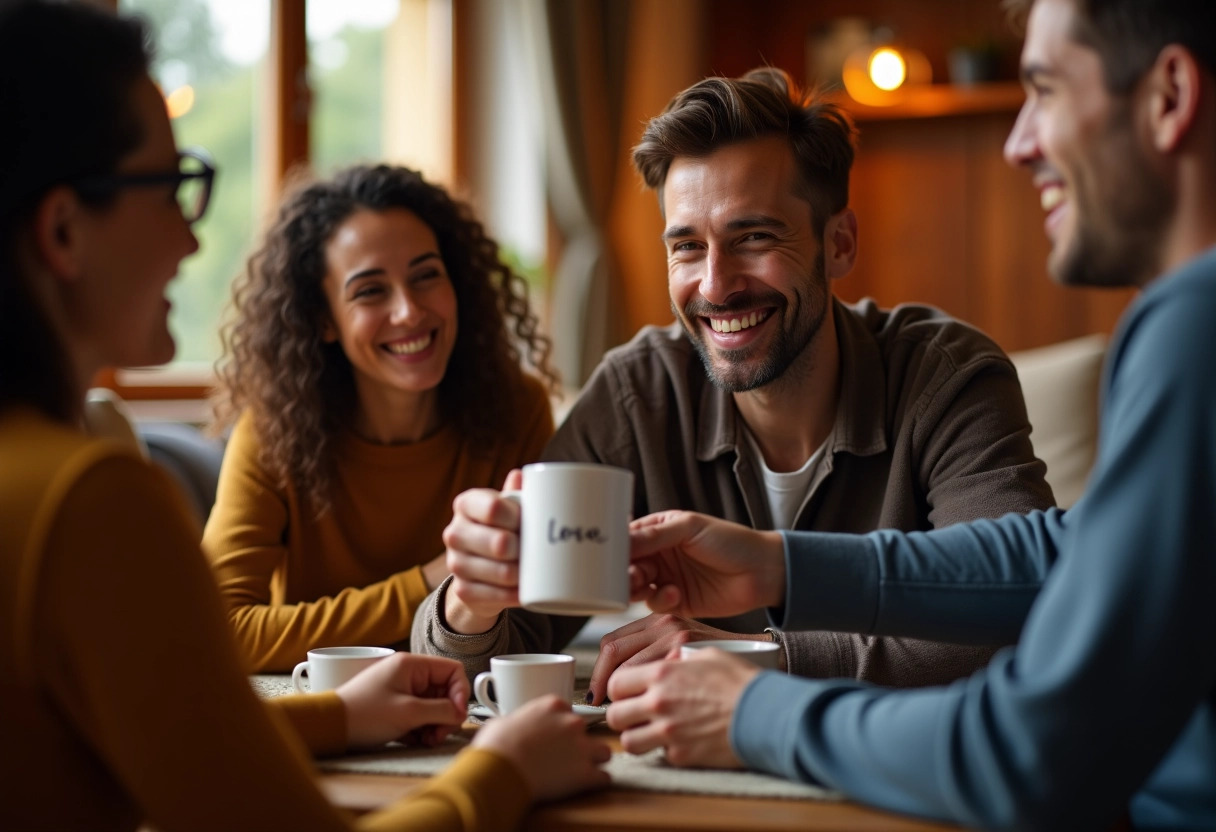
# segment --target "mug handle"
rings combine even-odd
[[[493,680],[492,673],[488,671],[484,671],[477,675],[474,682],[474,694],[479,703],[496,716],[502,716],[499,705],[494,700],[490,698],[488,687]]]
[[[297,664],[294,669],[292,675],[292,682],[294,689],[297,693],[307,693],[311,692],[302,685],[302,676],[308,669],[309,661],[304,661]]]

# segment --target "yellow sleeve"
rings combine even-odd
[[[399,804],[389,809],[361,818],[360,827],[373,830],[389,830],[406,828],[420,830],[477,830],[481,832],[504,832],[517,828],[530,802],[530,791],[524,778],[511,763],[494,753],[479,749],[467,749],[460,753],[445,772],[432,778],[417,791],[411,794],[407,805]]]
[[[35,614],[39,624],[35,655],[49,694],[75,730],[143,811],[147,823],[159,829],[342,828],[348,822],[324,799],[312,782],[307,756],[282,719],[272,720],[253,692],[236,653],[218,598],[179,499],[165,478],[134,457],[111,457],[94,464],[64,498],[45,551]]]
[[[253,693],[236,652],[208,568],[193,537],[185,507],[164,476],[134,457],[116,456],[100,460],[79,477],[62,500],[43,554],[35,603],[35,658],[47,693],[76,734],[141,809],[145,823],[157,829],[351,829],[352,819],[327,801],[316,786],[305,749],[283,716],[292,706],[267,709]],[[480,831],[514,828],[529,797],[521,776],[508,762],[485,752],[464,753],[449,770],[403,801],[359,821],[370,828]],[[333,725],[337,696],[315,700],[315,721]]]
[[[288,671],[313,647],[340,644],[390,645],[408,639],[413,615],[428,592],[420,567],[413,567],[366,586],[348,588],[335,595],[301,603],[272,605],[271,585],[273,574],[288,558],[284,539],[293,509],[284,493],[258,463],[259,446],[248,414],[239,421],[227,445],[214,506],[203,533],[203,549],[209,559],[237,641],[253,672]]]
[[[289,723],[313,756],[324,756],[338,754],[346,750],[346,719],[345,708],[339,696],[333,690],[314,694],[296,694],[277,697],[264,701],[266,707],[281,714]]]

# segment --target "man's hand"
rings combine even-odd
[[[608,725],[621,733],[621,747],[630,753],[641,754],[658,747],[664,748],[668,761],[675,766],[714,768],[740,768],[741,764],[729,744],[729,730],[734,711],[744,689],[760,670],[754,665],[713,648],[705,648],[689,659],[666,661],[622,669],[612,676],[608,688],[613,701],[607,712]]]
[[[717,629],[696,621],[668,614],[656,613],[628,624],[609,633],[601,639],[599,653],[591,675],[589,690],[593,704],[601,703],[606,694],[610,677],[620,668],[638,665],[677,656],[681,645],[694,641],[728,639],[740,640],[745,639],[768,640],[766,635],[738,634]]]
[[[372,664],[335,691],[345,704],[348,745],[353,748],[374,746],[395,740],[432,745],[437,744],[465,721],[470,687],[462,665],[454,660],[397,652]]]
[[[507,716],[496,718],[478,730],[472,746],[494,751],[512,761],[531,787],[533,799],[543,801],[557,799],[592,788],[602,788],[610,782],[609,774],[600,767],[612,757],[607,743],[589,736],[582,718],[571,711],[570,704],[550,694],[527,703]]]
[[[518,607],[520,509],[516,502],[491,489],[470,489],[457,496],[453,504],[453,518],[442,535],[447,548],[445,564],[454,577],[445,594],[442,615],[449,628],[458,633],[473,634],[485,632],[493,626],[504,609]],[[523,480],[521,472],[513,469],[508,476],[503,490],[519,489]]]
[[[761,607],[781,605],[784,601],[786,579],[783,542],[779,533],[754,530],[741,525],[691,512],[667,511],[641,518],[631,523],[631,553],[630,580],[632,601],[645,601],[653,612],[668,612],[685,617],[718,617],[739,614]]]

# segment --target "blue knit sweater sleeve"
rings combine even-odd
[[[1107,359],[1099,456],[1087,495],[1070,511],[1017,516],[922,534],[880,532],[857,538],[791,533],[786,537],[791,586],[778,624],[947,637],[974,627],[994,633],[1022,629],[1017,646],[1001,652],[986,669],[947,688],[895,691],[840,681],[805,680],[763,673],[745,690],[732,725],[731,741],[741,759],[751,767],[834,786],[856,799],[897,810],[990,828],[1103,828],[1129,808],[1136,826],[1216,829],[1216,251],[1149,288],[1129,313]]]
[[[788,595],[783,609],[772,612],[773,619],[786,630],[813,629],[921,638],[960,643],[998,644],[1015,642],[1056,554],[1070,515],[1056,509],[956,525],[926,533],[877,532],[867,535],[785,532]]]

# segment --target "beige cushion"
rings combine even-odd
[[[1098,396],[1101,368],[1106,348],[1106,336],[1092,335],[1061,343],[1010,354],[1021,382],[1032,432],[1031,439],[1036,453],[1047,465],[1047,477],[1060,507],[1070,507],[1081,495],[1096,455],[1098,427]]]

